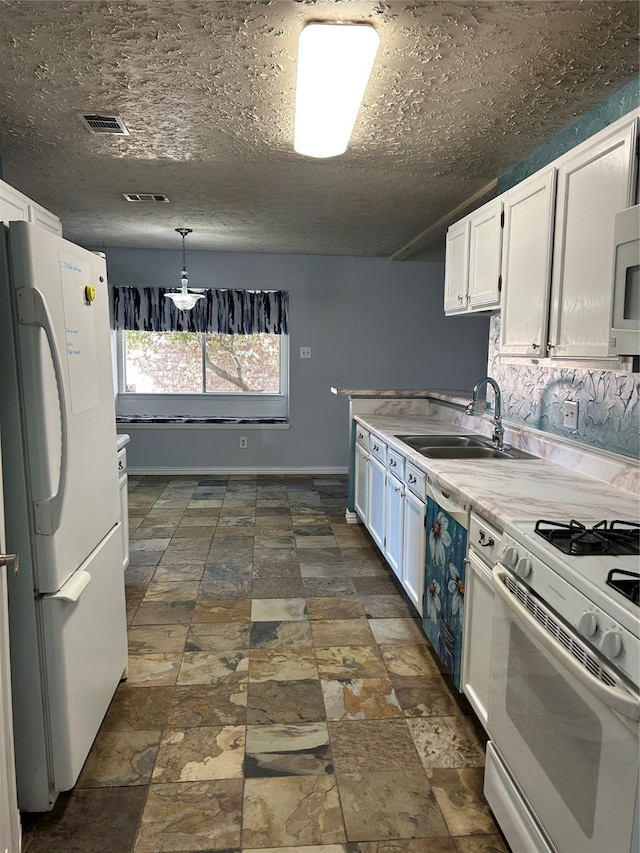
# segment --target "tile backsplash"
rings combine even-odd
[[[499,356],[500,315],[493,315],[490,322],[488,371],[500,384],[503,394],[503,416],[507,420],[598,448],[638,459],[640,451],[640,376],[636,373],[586,368],[537,365],[529,362],[521,364]],[[562,404],[567,400],[578,402],[579,409],[577,429],[568,429],[563,426]]]

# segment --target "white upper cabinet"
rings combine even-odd
[[[6,183],[0,180],[0,221],[7,222],[18,220],[28,221],[38,225],[62,237],[62,228],[59,218]]]
[[[611,310],[614,232],[616,213],[634,204],[636,119],[627,117],[592,137],[559,162],[550,319],[549,355],[554,358],[600,358],[609,356],[609,337]]]
[[[494,199],[455,224],[448,229],[446,242],[444,310],[447,315],[491,310],[500,306],[500,262],[502,235],[501,219],[502,211],[502,199]]]
[[[548,311],[551,276],[556,175],[556,168],[551,168],[534,175],[504,194],[504,211],[505,217],[502,258],[502,311],[500,353],[504,355],[531,356],[546,356]]]
[[[4,182],[0,180],[0,221],[8,222],[18,220],[29,221],[29,200],[16,190]]]
[[[447,231],[446,240],[445,283],[444,308],[446,314],[467,313],[469,266],[469,242],[470,224],[467,217],[451,226]]]
[[[59,236],[62,236],[62,228],[59,218],[41,206],[31,202],[29,204],[29,221]]]
[[[498,309],[502,311],[500,355],[538,358],[596,360],[637,353],[638,347],[629,342],[637,330],[637,309],[623,309],[632,315],[618,335],[611,330],[619,328],[612,321],[614,281],[614,236],[616,215],[634,205],[637,175],[637,142],[639,134],[640,109],[635,110],[555,160],[548,166],[451,226],[447,234],[445,278],[445,315]]]
[[[500,274],[502,239],[502,219],[503,203],[501,197],[482,206],[470,216],[470,245],[468,307],[470,311],[477,311],[498,308],[500,304]]]

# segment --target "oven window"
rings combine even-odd
[[[603,733],[601,723],[592,710],[574,690],[562,674],[531,642],[513,621],[510,628],[506,693],[506,712],[535,757],[566,807],[570,810],[586,837],[593,837]]]

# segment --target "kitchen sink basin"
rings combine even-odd
[[[427,458],[442,459],[512,459],[516,460],[533,459],[537,457],[516,448],[508,447],[498,450],[492,443],[491,439],[475,435],[397,435],[399,439]]]
[[[483,441],[477,437],[472,435],[454,435],[399,435],[396,437],[415,449],[444,447],[451,448],[483,445]]]
[[[509,447],[499,451],[496,447],[479,445],[477,446],[447,447],[443,446],[423,449],[418,451],[423,455],[429,458],[452,459],[501,459],[505,460],[510,459],[530,459],[537,458],[523,451]]]

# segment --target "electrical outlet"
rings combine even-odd
[[[300,358],[303,359],[310,359],[311,357],[311,347],[300,347]]]
[[[241,437],[240,438],[240,448],[242,449],[246,449],[247,447],[247,438],[243,436]]]
[[[578,421],[578,402],[567,400],[562,404],[563,422],[563,427],[571,429],[577,429]]]

